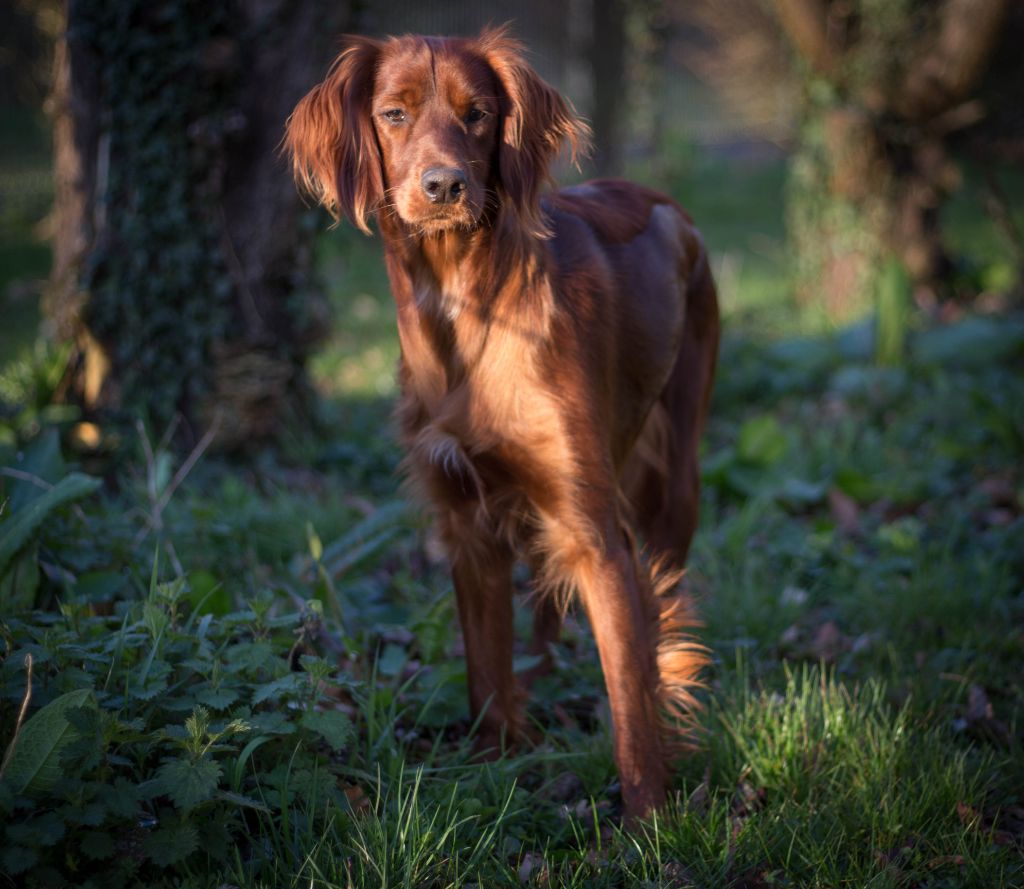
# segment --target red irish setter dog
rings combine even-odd
[[[568,593],[579,594],[596,637],[613,719],[614,747],[627,817],[643,816],[664,802],[672,740],[685,739],[695,704],[692,694],[706,655],[684,630],[695,622],[677,581],[698,521],[698,445],[711,391],[719,334],[717,298],[704,246],[688,215],[664,194],[621,181],[603,180],[539,195],[563,141],[576,153],[587,145],[588,128],[524,60],[520,44],[491,28],[473,40],[408,36],[381,41],[352,36],[323,81],[300,102],[288,123],[286,142],[298,180],[332,211],[367,232],[373,216],[382,235],[401,343],[399,421],[412,478],[432,502],[450,560],[466,651],[470,707],[486,746],[522,734],[521,694],[513,670],[512,567],[520,557],[532,567],[536,585],[534,646],[543,655],[557,634]]]

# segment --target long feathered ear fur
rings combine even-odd
[[[542,215],[538,199],[540,188],[550,180],[550,167],[565,140],[569,143],[573,164],[590,150],[590,129],[575,113],[571,106],[530,67],[523,57],[523,45],[508,36],[507,26],[484,30],[477,40],[478,49],[498,77],[504,92],[498,162],[501,191],[525,228],[541,237],[550,235]]]
[[[384,190],[381,163],[369,107],[373,90],[375,70],[382,46],[378,41],[353,36],[345,38],[346,46],[333,63],[324,81],[312,89],[299,103],[287,122],[284,149],[291,155],[295,180],[330,211],[336,220],[343,216],[369,235],[368,219],[383,199]]]

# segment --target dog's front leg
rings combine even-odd
[[[454,512],[442,518],[442,528],[449,555],[465,649],[470,710],[472,719],[481,718],[477,745],[483,750],[500,753],[503,741],[514,742],[521,734],[521,702],[513,671],[513,589],[511,576],[513,557],[509,548]]]
[[[615,756],[627,820],[646,816],[665,801],[667,770],[661,742],[657,698],[656,643],[641,593],[635,560],[616,520],[608,519],[606,532],[595,540],[586,527],[576,528],[553,521],[544,540],[556,577],[578,589],[597,643],[612,715]]]

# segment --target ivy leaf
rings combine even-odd
[[[168,796],[180,810],[186,811],[211,798],[216,791],[222,772],[221,765],[209,759],[178,759],[165,764],[159,769],[156,780],[156,786],[161,794]]]
[[[341,750],[348,742],[352,733],[351,721],[345,714],[338,710],[320,711],[306,711],[301,718],[301,723],[304,727],[317,733],[336,751]]]
[[[16,794],[28,793],[32,795],[50,790],[65,774],[60,766],[60,756],[63,749],[79,737],[77,730],[69,723],[66,714],[69,709],[87,706],[97,707],[91,689],[80,689],[63,695],[52,701],[32,716],[24,725],[17,738],[4,775],[4,780]]]
[[[165,867],[178,863],[197,849],[199,844],[197,829],[190,824],[172,824],[158,829],[144,839],[142,846],[143,852],[158,866]]]

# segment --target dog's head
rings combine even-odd
[[[288,121],[286,140],[297,179],[338,218],[343,215],[367,233],[369,216],[378,211],[393,213],[410,228],[426,234],[477,226],[495,201],[516,214],[524,228],[539,234],[544,231],[537,195],[564,140],[569,143],[574,158],[586,147],[589,131],[559,94],[541,79],[524,60],[521,45],[507,36],[505,29],[488,29],[475,39],[404,37],[381,41],[351,36],[324,80],[301,101]]]

